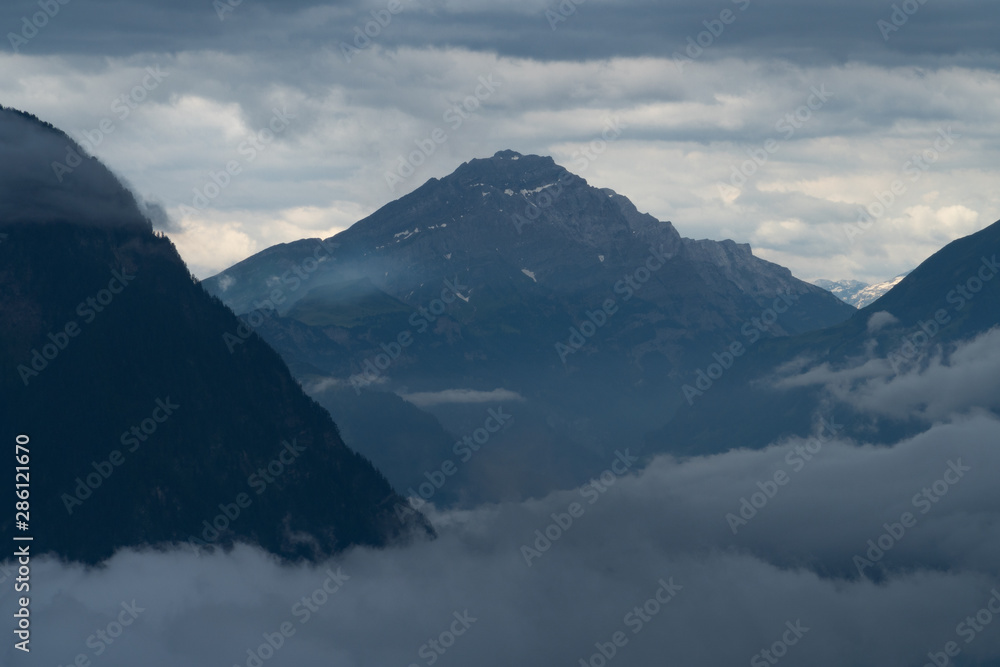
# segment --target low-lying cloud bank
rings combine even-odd
[[[469,389],[452,389],[435,392],[419,392],[407,394],[400,394],[401,398],[419,407],[426,407],[444,404],[465,404],[488,403],[507,401],[521,401],[526,400],[515,391],[499,388],[489,391],[484,391]]]
[[[931,367],[880,380],[869,404],[877,411],[896,404],[894,387],[905,387],[908,406],[935,387],[952,387],[948,414],[918,436],[884,448],[840,440],[838,414],[829,414],[814,438],[789,440],[760,451],[742,450],[679,461],[664,455],[636,474],[614,459],[586,487],[554,493],[540,500],[431,514],[440,538],[382,551],[355,549],[319,566],[284,566],[251,547],[200,557],[188,551],[119,554],[101,569],[87,570],[50,559],[34,560],[31,577],[33,635],[31,657],[13,649],[10,636],[0,651],[4,665],[71,665],[81,654],[95,665],[194,666],[529,665],[774,664],[770,659],[815,666],[924,665],[947,658],[961,664],[1000,664],[1000,496],[994,474],[1000,466],[1000,419],[987,409],[993,396],[958,391],[964,381],[983,389],[982,366],[969,361],[996,349],[997,332],[981,337]],[[0,585],[0,613],[10,620],[14,607],[12,573]]]
[[[1000,409],[1000,328],[994,328],[967,342],[947,349],[928,340],[926,335],[917,330],[918,346],[905,339],[898,349],[881,351],[882,356],[874,355],[860,363],[833,370],[827,362],[779,380],[777,387],[788,388],[813,385],[824,386],[832,400],[849,405],[860,412],[899,419],[918,417],[928,421],[944,420],[950,416],[983,408]]]

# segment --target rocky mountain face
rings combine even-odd
[[[306,386],[353,389],[337,398],[369,392],[423,396],[421,408],[432,413],[456,439],[475,430],[493,396],[505,396],[517,416],[502,443],[461,470],[472,476],[454,487],[495,490],[501,470],[546,467],[540,487],[527,481],[513,495],[541,493],[552,479],[584,479],[617,448],[642,442],[642,433],[664,422],[683,400],[677,390],[695,370],[729,347],[821,328],[848,319],[855,310],[820,288],[795,279],[787,269],[755,257],[746,244],[684,239],[671,224],[639,212],[625,196],[589,185],[548,158],[502,151],[490,158],[471,160],[443,179],[433,179],[332,238],[303,240],[270,248],[203,282],[205,288],[229,305],[280,352]],[[410,479],[390,478],[403,488],[420,481],[422,471],[412,471]],[[364,451],[379,465],[390,465],[373,442],[374,451]],[[318,391],[314,395],[333,410],[339,409]],[[340,413],[354,412],[340,402]]]
[[[831,281],[831,280],[820,279],[814,281],[814,284],[832,293],[846,303],[857,306],[852,300],[861,291],[870,286],[869,284],[862,281],[854,280]]]
[[[56,173],[50,165],[81,149],[64,134],[26,114],[0,108],[0,308],[0,436],[6,443],[25,442],[30,450],[30,530],[36,550],[90,563],[100,562],[120,548],[178,544],[200,549],[226,547],[237,541],[253,542],[286,559],[319,558],[352,545],[378,545],[430,530],[420,514],[393,511],[401,499],[367,459],[346,447],[328,413],[304,393],[278,355],[256,336],[230,352],[223,338],[242,323],[192,278],[169,239],[154,232],[131,194],[97,161],[84,156],[71,173]],[[14,533],[13,513],[0,517],[0,531]]]
[[[621,275],[639,270],[654,250],[672,267],[690,268],[706,286],[702,293],[718,292],[719,299],[759,298],[761,305],[781,291],[807,296],[823,314],[816,313],[818,319],[834,321],[851,313],[812,286],[793,278],[788,270],[753,256],[748,244],[683,239],[671,224],[638,212],[628,199],[608,189],[593,188],[546,157],[528,156],[504,150],[491,158],[467,162],[445,179],[432,179],[413,193],[387,205],[329,241],[338,245],[329,258],[337,262],[322,263],[305,290],[287,290],[286,301],[277,308],[283,315],[312,289],[324,284],[343,285],[347,280],[368,277],[377,288],[412,304],[422,296],[420,285],[454,273],[470,277],[473,292],[507,282],[520,291],[540,290],[544,292],[584,294],[593,289],[613,288]],[[253,301],[267,294],[268,284],[314,253],[315,242],[302,241],[270,248],[205,281],[205,288],[221,297],[239,313],[251,311]],[[675,300],[687,296],[664,281],[656,269],[649,286],[655,297],[670,296]],[[811,315],[797,310],[781,325],[784,332],[811,329]],[[424,293],[432,294],[435,288],[427,285]]]
[[[958,343],[969,341],[1000,325],[1000,263],[1000,221],[976,233],[948,244],[907,275],[896,279],[893,288],[840,324],[795,336],[762,341],[729,373],[717,381],[687,409],[678,412],[670,422],[646,436],[651,449],[682,441],[687,452],[721,452],[732,447],[732,424],[738,422],[741,447],[762,447],[789,436],[808,436],[821,418],[836,417],[843,426],[841,435],[872,443],[892,443],[928,428],[928,418],[915,408],[908,417],[872,414],[845,400],[849,389],[857,393],[861,384],[870,381],[887,384],[907,373],[922,372],[946,359]],[[905,388],[896,390],[901,398],[906,394]],[[809,376],[826,380],[806,380]]]
[[[863,308],[877,300],[909,274],[903,273],[889,280],[871,284],[853,280],[838,281],[816,280],[814,284],[829,291],[845,302],[857,308]]]

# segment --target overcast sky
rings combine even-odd
[[[171,218],[165,227],[196,274],[204,278],[267,246],[304,237],[331,235],[433,177],[445,176],[465,161],[504,149],[548,155],[597,186],[613,188],[656,217],[672,221],[684,236],[749,242],[758,255],[785,265],[801,278],[883,280],[910,269],[946,243],[1000,219],[1000,195],[994,185],[1000,166],[1000,57],[996,42],[1000,5],[985,1],[910,0],[902,3],[864,1],[720,0],[709,3],[690,0],[552,1],[419,0],[319,3],[302,0],[244,0],[235,6],[204,0],[114,2],[99,0],[70,0],[49,18],[34,0],[13,0],[0,4],[0,104],[29,111],[67,131],[124,178],[141,197],[163,205]],[[448,139],[411,176],[390,189],[384,176],[439,127]],[[624,129],[594,160],[579,158],[611,121]],[[482,101],[459,127],[446,112],[478,90]],[[239,172],[218,191],[210,179],[232,161]],[[273,122],[279,130],[271,142],[243,143]],[[876,214],[865,230],[856,226],[862,206]]]

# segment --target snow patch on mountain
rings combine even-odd
[[[886,281],[870,284],[855,280],[832,281],[828,280],[815,280],[814,284],[832,293],[843,301],[860,309],[872,303],[880,298],[910,273],[906,272]]]

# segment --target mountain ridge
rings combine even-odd
[[[501,150],[492,157],[466,161],[449,176],[430,180],[329,239],[292,242],[258,254],[203,282],[207,290],[259,325],[256,331],[281,352],[301,381],[311,386],[349,386],[358,391],[409,393],[503,392],[523,398],[514,429],[532,433],[505,445],[507,461],[525,460],[541,450],[551,454],[551,479],[569,470],[571,484],[613,450],[612,443],[634,443],[680,405],[674,392],[690,372],[712,359],[713,353],[737,340],[784,295],[796,305],[755,330],[755,337],[783,336],[819,328],[847,318],[856,310],[824,290],[796,279],[788,269],[755,257],[747,244],[684,239],[671,223],[641,212],[623,195],[593,186],[548,158]],[[280,304],[261,304],[272,285],[304,263],[319,242],[333,249],[310,271],[308,282],[284,291]],[[465,433],[483,419],[474,406],[436,404],[427,408],[451,434]],[[329,409],[352,419],[349,392],[322,398]],[[361,303],[403,304],[365,318],[355,318]],[[352,302],[335,295],[358,283],[372,286]],[[392,483],[406,489],[417,479],[395,478]],[[385,412],[406,419],[386,401]],[[391,463],[368,450],[378,466]],[[532,487],[523,493],[544,493],[546,487]],[[371,411],[373,398],[356,408]]]
[[[389,247],[382,241],[392,236],[392,246],[414,246],[441,261],[446,255],[454,268],[456,235],[441,231],[460,228],[478,258],[498,254],[510,264],[533,272],[537,281],[563,270],[590,283],[594,279],[578,267],[600,271],[604,262],[622,251],[622,245],[655,244],[670,258],[682,252],[688,260],[713,265],[748,294],[773,296],[780,289],[792,289],[822,298],[826,291],[795,279],[787,268],[753,256],[750,244],[682,238],[671,222],[662,222],[648,214],[640,213],[627,198],[609,189],[594,188],[547,157],[520,154],[510,150],[497,152],[492,158],[482,158],[463,163],[449,177],[431,179],[412,192],[388,204],[333,237],[321,241],[353,248],[366,261],[375,259],[378,251]],[[203,281],[206,289],[233,305],[238,313],[248,312],[249,301],[233,291],[231,286],[251,281],[254,295],[265,292],[260,276],[241,275],[246,267],[263,264],[260,260],[294,255],[308,241],[304,239],[270,247]],[[586,261],[584,267],[559,266],[559,256],[551,251],[568,238],[587,248],[587,258],[576,252],[572,259]],[[372,282],[388,292],[399,291],[392,277],[369,271]],[[479,228],[490,228],[489,242],[474,246]],[[465,213],[476,214],[477,228],[471,232],[465,225]],[[483,212],[490,199],[497,211]],[[545,238],[529,239],[526,235],[536,232]],[[489,176],[497,176],[496,182],[485,183]],[[561,287],[573,289],[564,278]],[[291,302],[279,310],[287,312]],[[437,261],[444,268],[449,262]]]
[[[718,452],[726,446],[726,422],[734,418],[744,425],[742,447],[759,448],[789,436],[808,436],[818,415],[835,408],[847,427],[841,435],[875,443],[890,443],[918,432],[928,426],[920,419],[898,420],[873,418],[825,393],[823,384],[789,386],[781,381],[822,367],[834,372],[859,368],[862,364],[878,362],[891,366],[894,375],[906,371],[920,371],[934,355],[946,354],[956,343],[968,341],[1000,325],[1000,314],[989,306],[1000,301],[1000,280],[993,279],[1000,271],[995,257],[1000,253],[1000,220],[973,234],[952,241],[907,274],[893,288],[843,322],[830,327],[782,339],[765,340],[745,356],[740,365],[721,378],[702,399],[662,427],[646,435],[648,445],[677,440],[685,442],[684,454]],[[977,279],[981,288],[975,292],[966,285]],[[991,279],[981,279],[984,267]]]
[[[31,525],[37,551],[91,564],[101,562],[123,548],[160,548],[179,545],[229,548],[237,542],[255,543],[280,558],[318,560],[355,544],[376,547],[432,531],[420,513],[398,517],[393,508],[403,501],[369,460],[345,446],[329,414],[304,393],[276,352],[255,335],[228,351],[223,336],[239,329],[240,321],[193,279],[170,240],[154,231],[133,197],[106,167],[90,159],[61,183],[50,164],[75,145],[66,135],[25,115],[0,109],[0,146],[22,157],[16,177],[0,178],[0,201],[33,201],[29,216],[0,219],[0,313],[0,435],[8,441],[25,434],[31,441]],[[0,519],[0,530],[13,531],[13,514]],[[62,196],[34,201],[32,197],[52,191]]]
[[[905,272],[885,281],[869,284],[855,280],[832,281],[828,280],[817,280],[813,283],[829,291],[845,302],[860,309],[872,303],[885,294],[903,279],[910,272]]]

